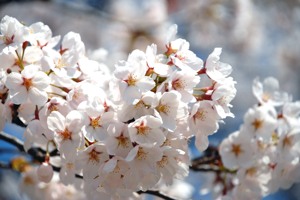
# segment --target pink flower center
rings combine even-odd
[[[98,127],[102,127],[101,126],[99,123],[99,121],[101,117],[100,116],[95,118],[90,118],[90,124],[94,129]]]
[[[12,43],[13,43],[14,37],[14,35],[10,36],[12,37],[4,36],[4,38],[3,39],[5,44],[8,45]]]
[[[231,152],[237,157],[244,151],[241,149],[241,145],[237,144],[232,144],[232,147]]]
[[[118,137],[115,138],[118,140],[118,148],[120,146],[124,148],[128,148],[129,147],[129,143],[128,138],[127,138],[122,135],[121,135]]]
[[[23,84],[28,91],[33,84],[32,83],[32,79],[23,78]]]
[[[137,81],[135,76],[131,74],[130,74],[127,80],[124,81],[127,82],[128,86],[134,86],[135,85]]]
[[[263,120],[257,119],[255,119],[252,123],[252,125],[255,129],[255,131],[262,127],[263,123]]]
[[[136,126],[137,132],[137,134],[142,135],[147,135],[150,129],[149,127],[144,125],[144,122],[143,122],[138,126]]]
[[[59,132],[59,134],[63,140],[71,140],[72,138],[71,139],[72,133],[73,132],[70,132],[67,128],[63,131]]]
[[[100,158],[99,155],[102,154],[94,149],[90,152],[89,153],[89,161],[99,163]]]

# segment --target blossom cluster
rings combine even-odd
[[[235,116],[230,112],[230,103],[236,93],[235,82],[231,76],[231,66],[220,61],[221,48],[216,48],[208,57],[205,62],[190,50],[189,41],[175,37],[178,28],[174,24],[166,35],[165,52],[158,53],[156,44],[149,45],[145,52],[135,49],[126,59],[117,63],[112,74],[105,64],[90,60],[87,56],[84,45],[79,34],[72,32],[67,33],[60,43],[60,36],[53,37],[51,30],[48,26],[40,22],[28,26],[9,16],[5,16],[0,23],[1,36],[0,47],[0,110],[1,114],[0,129],[2,130],[5,123],[18,118],[26,127],[24,135],[26,151],[33,147],[40,147],[47,152],[45,160],[36,170],[38,181],[23,181],[23,186],[33,197],[38,192],[33,192],[39,182],[52,182],[53,173],[52,164],[59,168],[59,184],[71,185],[84,190],[89,199],[104,197],[115,199],[133,195],[133,192],[151,189],[159,183],[172,184],[173,179],[187,176],[189,163],[188,146],[189,138],[195,136],[196,145],[201,152],[208,147],[208,136],[216,132],[223,118]],[[55,149],[59,150],[57,156],[49,156]],[[76,177],[81,176],[82,180],[79,185]]]
[[[220,145],[220,154],[225,167],[234,171],[233,176],[228,176],[230,180],[227,183],[225,195],[220,199],[248,199],[250,200],[261,199],[265,196],[274,192],[281,188],[286,189],[290,187],[294,183],[299,181],[300,175],[300,164],[299,159],[300,153],[299,149],[300,141],[300,101],[293,102],[291,97],[286,93],[279,90],[279,83],[274,77],[268,77],[262,83],[258,79],[254,79],[253,88],[254,95],[258,101],[258,104],[248,110],[244,117],[244,121],[239,130],[229,135]]]

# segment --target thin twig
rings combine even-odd
[[[158,191],[149,190],[145,191],[140,191],[142,190],[136,192],[139,194],[148,194],[156,196],[166,200],[177,200],[175,199],[170,197],[163,194]]]

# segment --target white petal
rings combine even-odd
[[[205,134],[199,133],[201,134],[197,134],[196,137],[195,144],[197,148],[201,151],[203,151],[207,149],[209,143],[208,138]]]
[[[49,129],[55,132],[62,131],[65,129],[65,117],[60,113],[56,111],[52,111],[50,115],[48,116],[47,120],[47,124]]]
[[[10,89],[14,89],[20,87],[23,83],[24,82],[21,74],[14,72],[11,73],[7,76],[6,83],[5,83],[7,88]]]
[[[16,104],[21,104],[27,101],[28,97],[28,92],[25,87],[19,87],[18,90],[14,91],[16,90],[10,91],[10,97],[13,103]]]
[[[31,87],[28,92],[28,96],[32,103],[36,104],[36,105],[40,106],[44,105],[47,101],[48,100],[48,96],[46,92],[44,91],[42,91],[34,87]]]
[[[32,82],[34,86],[40,89],[44,89],[49,86],[50,82],[50,78],[43,72],[39,71],[41,72],[37,72],[35,76],[32,78]]]

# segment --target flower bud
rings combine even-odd
[[[43,182],[47,183],[50,182],[53,176],[53,169],[51,165],[48,164],[50,163],[43,162],[39,167],[37,170],[38,179]]]

